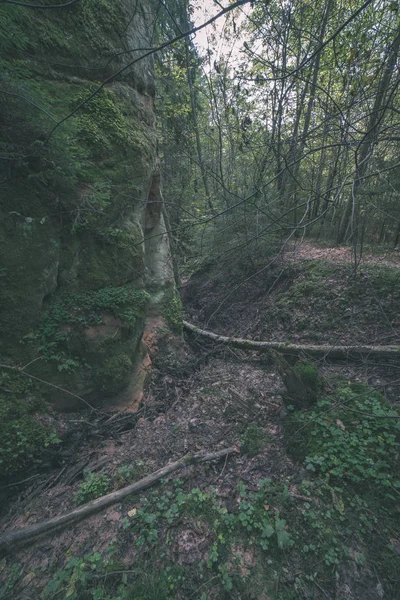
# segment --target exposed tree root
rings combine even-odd
[[[184,320],[183,325],[186,330],[221,344],[244,350],[249,350],[263,352],[274,350],[288,356],[295,356],[301,353],[318,358],[342,359],[357,358],[370,356],[388,358],[398,358],[400,355],[400,346],[377,346],[371,345],[341,346],[302,344],[295,344],[280,342],[254,341],[240,338],[229,337],[216,334],[207,330],[204,330]]]
[[[120,501],[128,495],[136,494],[152,486],[159,480],[176,471],[193,464],[209,461],[217,460],[239,450],[235,447],[230,447],[214,453],[206,454],[201,453],[193,455],[188,454],[177,461],[169,464],[144,478],[120,490],[111,493],[96,499],[70,512],[22,529],[7,532],[0,537],[0,551],[4,553],[13,551],[15,547],[25,545],[35,540],[39,537],[53,532],[57,529],[70,525]]]

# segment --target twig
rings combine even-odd
[[[98,410],[94,407],[82,397],[67,390],[66,389],[46,381],[42,379],[28,373],[23,370],[27,365],[25,367],[21,368],[8,365],[0,364],[0,368],[3,368],[16,371],[24,375],[56,389],[74,397],[78,399],[84,403],[92,410],[99,413],[103,414],[103,411]]]
[[[37,475],[34,475],[25,479],[5,485],[0,487],[0,490],[2,490],[10,487],[19,485],[27,482],[31,480],[40,476],[40,474],[35,474]]]
[[[42,359],[42,357],[40,356],[35,359],[31,361],[24,366],[18,369],[21,371],[23,371],[29,366],[38,360]]]
[[[222,476],[225,470],[227,462],[228,455],[226,455],[224,463],[222,470],[220,474],[216,479],[215,481],[218,481]]]
[[[323,594],[326,599],[327,597],[327,600],[332,600],[331,596],[328,595],[323,588],[319,585],[317,581],[313,580],[312,580],[313,582]]]
[[[58,4],[53,5],[39,4],[32,4],[20,2],[17,0],[1,0],[0,4],[10,4],[19,6],[32,9],[53,9],[64,8],[75,4],[81,0],[70,0],[66,2]]]
[[[341,407],[351,412],[367,416],[373,418],[394,419],[400,419],[400,415],[378,415],[358,410],[351,408],[346,405],[342,403],[339,403]]]

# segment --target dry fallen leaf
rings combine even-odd
[[[129,517],[131,517],[135,515],[136,515],[137,511],[137,510],[138,509],[134,508],[132,509],[127,513]]]
[[[22,580],[21,585],[23,588],[27,586],[36,576],[35,573],[31,572],[30,571]]]

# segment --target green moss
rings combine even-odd
[[[166,295],[164,300],[163,315],[172,331],[180,335],[181,335],[183,330],[182,317],[182,303],[179,295],[176,290],[171,288]]]
[[[309,361],[305,360],[301,360],[296,363],[294,368],[294,372],[301,380],[308,390],[316,396],[316,395],[322,391],[323,387],[323,383],[319,375],[316,367]]]
[[[241,443],[241,451],[251,457],[255,456],[262,450],[265,445],[267,436],[265,430],[255,424],[250,424],[247,428],[243,436]]]
[[[115,238],[109,238],[90,235],[81,236],[80,241],[80,246],[79,261],[76,267],[75,273],[80,289],[89,289],[106,287],[111,283],[116,286],[120,286],[126,284],[130,281],[137,280],[144,274],[143,253],[143,248],[139,245],[135,245],[136,237],[127,232],[126,238],[132,240],[132,244],[127,248],[122,248],[116,243]]]
[[[28,155],[25,160],[11,161],[2,185],[2,204],[0,214],[0,243],[4,249],[4,259],[0,272],[0,324],[2,347],[7,354],[25,362],[41,355],[42,361],[34,362],[31,372],[83,394],[114,386],[111,371],[116,368],[115,379],[123,379],[135,359],[146,316],[148,296],[142,289],[144,270],[142,234],[137,207],[145,198],[154,168],[156,145],[151,106],[146,107],[133,85],[140,86],[141,66],[124,79],[104,88],[47,138],[55,123],[66,116],[91,94],[107,76],[106,68],[115,71],[118,58],[110,62],[109,57],[126,48],[120,33],[126,31],[128,12],[124,2],[111,0],[84,0],[63,11],[37,11],[9,5],[0,5],[1,87],[7,94],[0,93],[0,155],[10,157]],[[121,357],[115,366],[109,362],[111,352]],[[115,318],[109,329],[103,321],[111,316]]]
[[[77,64],[102,57],[107,57],[115,51],[121,49],[121,43],[119,33],[125,27],[125,21],[120,2],[114,2],[110,0],[85,0],[69,8],[67,13],[63,11],[38,11],[10,5],[0,7],[0,19],[2,26],[0,33],[0,42],[5,51],[19,51],[42,52],[47,49],[53,53],[57,53],[64,58],[70,57],[75,59]]]
[[[337,265],[332,263],[327,262],[322,260],[315,259],[313,260],[307,260],[305,267],[307,274],[317,279],[329,277],[333,275],[337,272]]]
[[[39,324],[43,297],[54,289],[56,282],[59,248],[53,227],[48,221],[43,222],[44,210],[35,207],[35,198],[32,194],[31,215],[39,215],[26,217],[15,211],[8,214],[0,211],[0,243],[2,247],[2,268],[0,279],[0,327],[2,338],[3,350],[15,355],[20,355],[24,353],[24,349],[21,345],[22,338],[25,333]]]
[[[97,155],[101,155],[110,150],[112,143],[123,144],[130,142],[129,129],[129,124],[116,104],[114,94],[109,90],[103,89],[92,98],[78,113],[76,117],[79,138]],[[83,91],[76,97],[76,105],[78,105],[87,98],[89,92],[96,91],[97,85]]]
[[[133,364],[129,356],[125,354],[120,354],[106,360],[102,367],[103,368],[96,369],[94,378],[98,389],[105,394],[114,394],[122,389],[126,385],[128,376],[132,369]]]
[[[121,3],[110,0],[86,0],[86,2],[78,3],[77,10],[77,26],[82,28],[82,32],[89,41],[93,50],[102,55],[109,55],[115,49],[115,45],[120,45],[119,35],[124,23],[124,19],[121,7]]]
[[[399,269],[382,266],[369,266],[365,271],[370,283],[374,288],[375,292],[382,295],[386,294],[390,294],[391,298],[399,300],[400,298],[400,274]]]
[[[50,308],[37,333],[28,334],[25,338],[25,344],[31,344],[33,355],[40,355],[42,360],[32,365],[32,373],[46,380],[55,381],[63,387],[77,389],[79,393],[91,393],[96,392],[106,394],[117,391],[123,387],[138,352],[138,347],[144,327],[149,295],[143,290],[137,290],[130,285],[117,288],[109,287],[94,291],[65,295],[61,301],[57,302]]]

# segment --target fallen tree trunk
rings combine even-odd
[[[223,336],[200,328],[184,320],[183,325],[186,330],[218,343],[244,350],[249,350],[263,352],[267,352],[273,350],[277,351],[284,355],[296,356],[302,353],[306,355],[319,358],[346,359],[353,357],[364,357],[369,356],[389,358],[398,358],[400,355],[400,346],[378,346],[368,345],[346,346],[295,344],[280,342],[254,341],[246,339]]]
[[[136,494],[148,488],[164,477],[187,466],[202,462],[216,460],[238,451],[234,446],[214,453],[204,454],[187,455],[175,462],[168,464],[164,467],[133,484],[96,499],[70,512],[19,530],[14,530],[6,533],[0,537],[0,551],[5,552],[10,552],[17,546],[25,545],[31,542],[38,537],[54,532],[55,530],[72,524],[120,501],[128,495]]]

